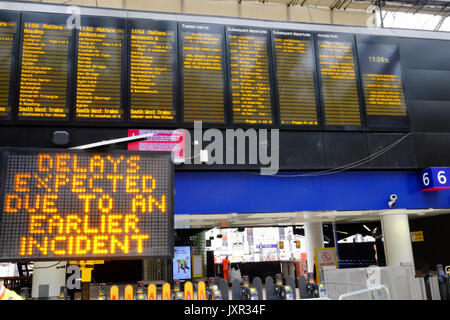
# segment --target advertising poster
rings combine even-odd
[[[182,280],[191,279],[191,248],[188,246],[179,246],[174,248],[173,271],[173,280]]]

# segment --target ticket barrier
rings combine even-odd
[[[173,293],[172,291],[173,296],[173,300],[184,300],[184,293],[181,289],[181,285],[179,280],[177,280],[174,282],[173,289]]]
[[[184,284],[184,300],[194,300],[193,286],[192,282],[188,281]]]
[[[309,299],[318,298],[320,294],[320,296],[326,296],[326,289],[325,287],[322,283],[321,286],[317,285],[314,280],[314,274],[312,273],[308,273],[308,278],[307,280],[303,274],[299,278],[300,299]]]
[[[219,279],[214,277],[210,277],[208,280],[208,285],[206,289],[206,300],[228,300],[228,284],[226,280],[224,279]],[[226,290],[223,289],[226,287]]]
[[[143,281],[139,281],[137,284],[137,288],[135,298],[135,300],[147,300],[147,294],[145,292],[145,286]]]
[[[242,287],[239,280],[235,278],[232,282],[232,286],[233,300],[261,300],[262,298],[263,297],[259,295],[259,292],[262,292],[262,288],[259,290],[253,286],[250,285],[249,276],[243,276],[243,282]]]
[[[450,266],[445,266],[445,272],[443,266],[444,265],[441,264],[437,265],[438,281],[441,300],[450,300],[450,282],[449,280]]]
[[[286,284],[283,284],[283,279],[281,274],[276,274],[276,281],[274,285],[273,280],[270,276],[266,277],[266,300],[296,300],[295,293],[295,280],[291,277],[286,278]]]
[[[199,281],[197,287],[197,299],[200,300],[208,300],[207,290],[206,289],[206,285],[204,281]]]
[[[99,287],[98,298],[97,300],[107,300],[106,297],[106,284],[104,283],[100,283],[98,289]]]

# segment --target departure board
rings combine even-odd
[[[325,122],[325,126],[345,126],[351,128],[357,128],[363,125],[360,108],[360,103],[358,83],[358,71],[356,61],[354,41],[353,35],[335,34],[323,34],[319,33],[317,36],[317,55],[323,107]]]
[[[185,23],[180,23],[180,66],[182,86],[182,97],[183,123],[191,123],[195,121],[200,121],[208,123],[225,124],[226,120],[225,106],[226,96],[226,82],[224,54],[224,30],[223,26],[219,26],[203,24]]]
[[[388,43],[357,41],[358,53],[358,58],[360,70],[366,110],[366,116],[368,127],[408,127],[407,109],[405,99],[401,69],[399,49],[397,43]]]
[[[17,38],[17,31],[18,15],[12,14],[0,13],[0,119],[9,119],[11,114],[11,105],[12,101],[11,96],[11,86],[12,66],[14,59],[15,50],[14,49],[14,44]]]
[[[67,26],[64,16],[48,16],[48,18],[35,14],[24,14],[22,25],[20,76],[18,112],[18,119],[25,120],[69,120],[69,110],[67,100],[69,86],[68,81],[68,74],[70,62],[69,58],[73,32]]]
[[[271,72],[269,64],[269,47],[268,43],[269,37],[268,31],[264,29],[233,27],[227,27],[227,42],[231,88],[231,95],[233,123],[236,125],[273,125],[273,107],[271,83]]]
[[[124,32],[124,24],[122,20],[115,20],[110,18],[97,22],[95,17],[91,23],[82,21],[81,27],[77,34],[77,61],[75,115],[77,120],[124,120],[122,77],[126,61],[125,56],[126,44]]]
[[[177,24],[168,22],[156,21],[137,21],[129,21],[129,66],[130,118],[131,120],[151,122],[170,123],[176,122],[176,91],[177,71],[176,38]]]
[[[281,126],[293,126],[297,127],[306,126],[318,126],[319,124],[316,85],[314,49],[314,42],[312,34],[292,31],[288,31],[272,30],[272,42],[275,59],[275,71],[278,94],[278,100],[280,123]]]

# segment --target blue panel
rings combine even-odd
[[[261,176],[257,173],[237,172],[175,172],[175,214],[240,213],[275,212],[338,210],[366,210],[389,209],[388,204],[390,194],[398,194],[397,208],[417,209],[424,208],[450,208],[450,190],[427,192],[420,191],[420,172],[414,171],[352,171],[316,177],[289,177]],[[295,173],[282,173],[286,175]]]

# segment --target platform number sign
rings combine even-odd
[[[431,167],[421,171],[420,177],[421,191],[434,191],[446,189],[450,189],[450,168],[446,167]]]
[[[81,260],[137,259],[173,256],[173,166],[169,152],[132,152],[128,151],[92,152],[67,150],[2,148],[0,152],[0,261]]]

